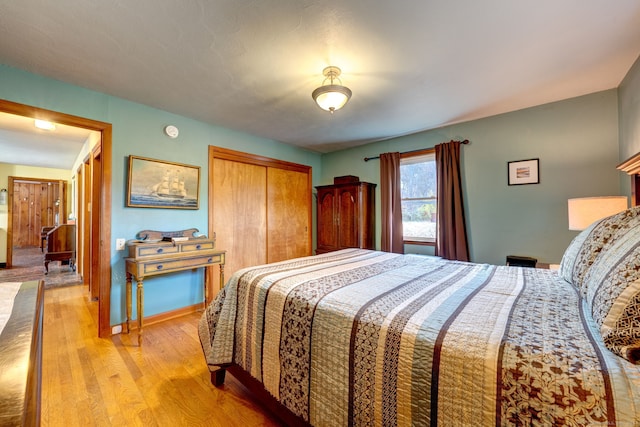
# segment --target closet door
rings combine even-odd
[[[216,232],[216,248],[226,250],[225,276],[227,280],[233,272],[245,267],[265,263],[267,258],[266,235],[266,167],[230,160],[214,158],[210,173],[212,177],[210,184],[213,197],[210,201],[210,223],[211,221],[210,233]],[[213,274],[213,292],[220,288],[218,274]]]
[[[275,262],[309,255],[311,251],[311,242],[309,238],[311,223],[310,209],[311,191],[310,174],[291,170],[269,167],[267,171],[267,202],[268,210],[267,217],[268,223],[267,230],[268,254],[267,263]]]
[[[311,253],[311,167],[222,148],[209,146],[209,235],[216,233],[216,249],[226,250],[225,275],[227,281],[238,269],[312,254]],[[217,271],[209,276],[215,293],[219,288],[219,279]]]

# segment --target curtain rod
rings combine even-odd
[[[426,150],[424,149],[416,149],[418,150],[414,150],[406,151],[399,154],[407,154],[422,151]],[[365,157],[364,160],[366,162],[370,160],[377,159],[381,158],[379,157],[381,156],[376,156],[374,157]],[[465,144],[463,145],[469,144],[469,140],[465,140],[459,142],[462,144]],[[454,142],[452,139],[450,142]]]

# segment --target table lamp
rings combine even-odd
[[[568,208],[569,230],[583,230],[596,221],[623,211],[627,209],[627,196],[603,196],[601,197],[594,197],[576,198],[568,199]]]

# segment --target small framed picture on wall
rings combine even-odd
[[[512,161],[508,162],[508,185],[538,184],[540,182],[539,173],[539,159],[527,159],[529,160]]]

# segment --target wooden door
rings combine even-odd
[[[63,222],[65,213],[64,204],[64,187],[61,181],[52,181],[15,178],[13,184],[12,211],[12,247],[19,248],[40,246],[41,234],[41,226],[53,226]]]
[[[267,262],[271,263],[309,255],[311,251],[311,242],[308,237],[311,224],[311,219],[309,206],[311,205],[311,191],[310,174],[301,172],[270,167],[267,170],[267,243],[267,251],[268,255]]]
[[[337,207],[336,190],[332,186],[331,188],[318,188],[317,195],[317,248],[319,253],[338,249],[338,232],[336,212],[337,212]]]
[[[40,237],[41,217],[40,197],[41,187],[40,183],[20,182],[14,182],[12,212],[14,216],[13,227],[13,240],[12,245],[16,248],[23,248],[31,246],[39,246]]]
[[[343,249],[341,248],[359,247],[359,225],[358,196],[358,186],[348,186],[346,187],[338,187],[337,203],[338,243],[338,248]]]
[[[53,226],[65,223],[66,217],[66,204],[65,189],[66,183],[63,181],[48,181],[44,182],[34,183],[40,186],[39,199],[40,197],[40,209],[41,213],[40,218],[40,222],[41,226]]]
[[[368,183],[360,183],[358,192],[359,226],[358,237],[359,235],[359,247],[366,249],[375,249],[375,190],[376,184]]]
[[[237,161],[215,158],[210,171],[211,176],[210,183],[213,196],[210,202],[211,227],[210,232],[216,234],[216,248],[226,250],[225,275],[227,279],[236,271],[247,266],[257,265],[265,263],[267,258],[266,235],[266,190],[267,176],[265,167],[245,163]],[[219,275],[213,274],[213,291],[219,289]]]

